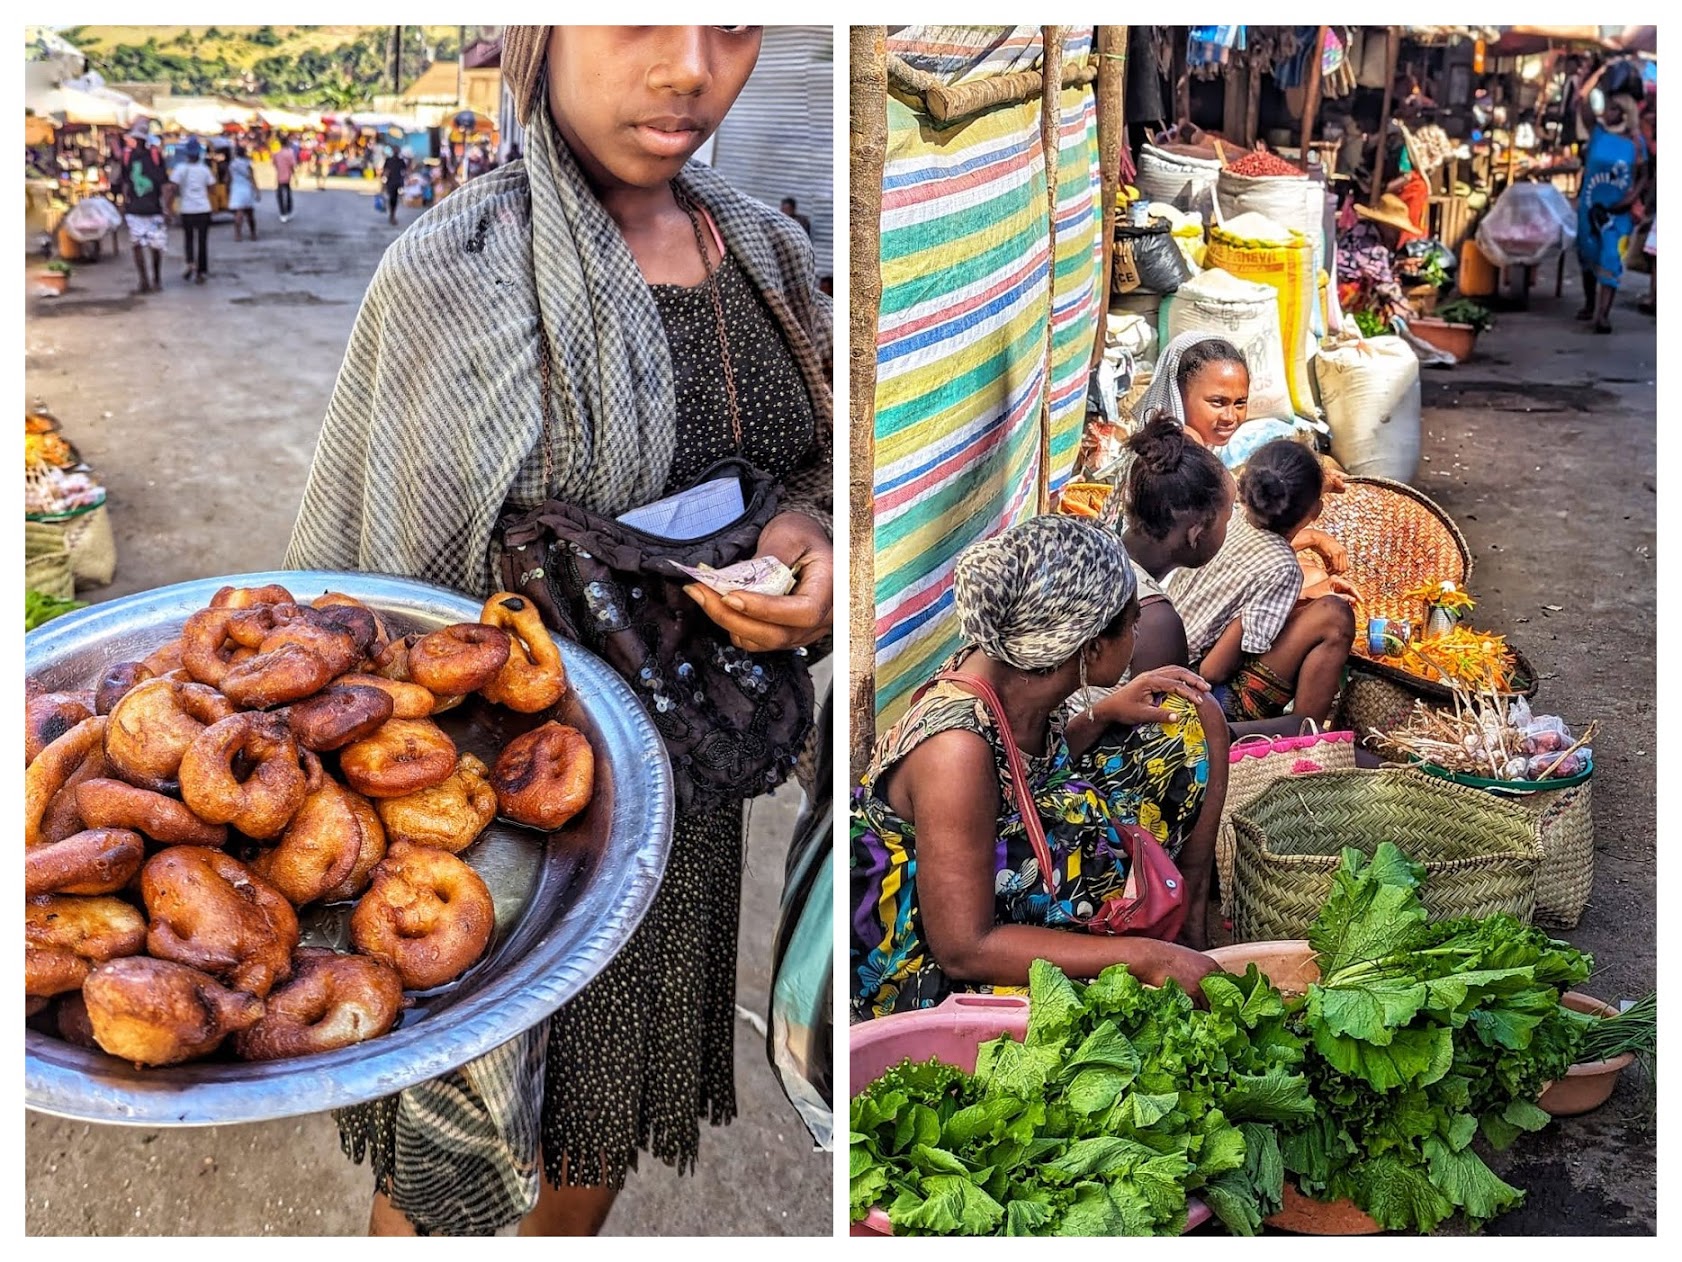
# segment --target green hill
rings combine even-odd
[[[275,103],[341,108],[391,90],[390,50],[391,26],[94,26],[68,27],[59,33],[89,56],[90,64],[110,82],[168,82],[176,93],[228,93],[260,97]],[[405,26],[401,83],[417,78],[433,60],[453,60],[457,53],[458,27]]]

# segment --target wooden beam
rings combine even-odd
[[[1170,28],[1172,44],[1171,49],[1175,117],[1172,122],[1176,125],[1189,121],[1190,99],[1188,56],[1189,27],[1175,26]]]
[[[1400,28],[1389,25],[1386,29],[1386,75],[1379,131],[1379,142],[1371,187],[1369,191],[1369,205],[1376,206],[1381,198],[1384,187],[1385,168],[1387,157],[1389,129],[1394,101],[1394,89],[1400,46]]]
[[[1235,58],[1227,68],[1224,79],[1222,132],[1229,142],[1236,142],[1242,139],[1251,70],[1246,63]]]
[[[1318,27],[1310,62],[1302,124],[1301,155],[1303,164],[1306,168],[1309,149],[1320,104],[1322,81],[1322,62],[1328,31],[1327,25]]]
[[[1101,229],[1102,259],[1099,278],[1102,287],[1099,296],[1100,310],[1107,309],[1111,283],[1121,147],[1125,144],[1124,98],[1126,75],[1126,57],[1129,28],[1125,26],[1100,26],[1097,31],[1097,46],[1099,58],[1097,83],[1098,135],[1101,181]],[[1104,355],[1106,322],[1100,318],[1091,363],[1095,366]]]
[[[882,289],[880,258],[880,218],[887,135],[886,27],[852,26],[850,37],[850,109],[849,392],[851,468],[849,482],[849,671],[850,769],[853,784],[863,775],[875,742],[875,707],[874,426],[878,320]]]
[[[1243,134],[1243,140],[1246,146],[1254,148],[1258,139],[1260,112],[1260,95],[1264,73],[1257,61],[1251,59],[1247,79]]]
[[[1044,360],[1044,385],[1040,411],[1038,483],[1036,496],[1037,512],[1043,514],[1050,511],[1050,402],[1054,345],[1053,330],[1056,287],[1057,240],[1056,225],[1058,198],[1062,88],[1059,75],[1045,73],[1041,101],[1041,134],[1047,193],[1048,266],[1046,308],[1047,323]],[[1042,30],[1042,67],[1061,66],[1064,32],[1062,26],[1043,26]]]

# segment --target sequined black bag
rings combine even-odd
[[[533,600],[549,627],[600,655],[627,681],[645,705],[669,752],[681,812],[707,812],[772,790],[790,777],[813,723],[814,695],[805,649],[756,654],[739,649],[681,588],[694,581],[673,563],[721,568],[754,556],[760,532],[776,513],[781,486],[740,459],[727,459],[707,470],[697,482],[738,476],[746,509],[739,518],[704,539],[674,540],[654,536],[567,502],[551,500],[530,511],[506,515],[498,526],[502,587]]]

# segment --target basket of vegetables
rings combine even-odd
[[[1396,840],[1423,866],[1428,877],[1425,905],[1436,916],[1479,916],[1504,913],[1528,923],[1534,915],[1537,870],[1544,858],[1529,816],[1495,796],[1434,778],[1409,768],[1309,773],[1281,778],[1231,814],[1237,841],[1234,869],[1233,916],[1235,938],[1245,941],[1301,938],[1330,891],[1343,849],[1349,845],[1368,852],[1385,840]]]

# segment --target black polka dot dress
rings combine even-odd
[[[423,1117],[414,1092],[339,1113],[342,1147],[354,1160],[372,1162],[376,1184],[423,1234],[487,1235],[515,1221],[535,1205],[539,1167],[551,1183],[619,1188],[643,1150],[686,1173],[698,1159],[701,1118],[720,1126],[735,1117],[734,1056],[736,968],[745,804],[677,818],[667,872],[645,920],[609,966],[567,1006],[539,1028],[437,1082],[448,1090],[428,1092]],[[814,442],[814,410],[798,366],[764,302],[728,255],[716,271],[742,428],[742,449],[736,448],[717,315],[709,285],[651,287],[671,349],[677,404],[676,445],[665,495],[689,488],[717,461],[736,454],[777,477],[787,476]]]

